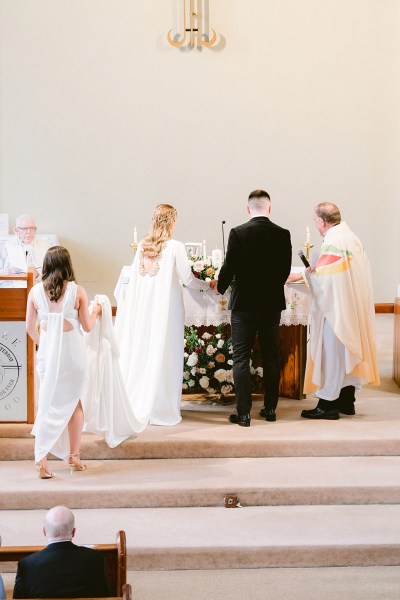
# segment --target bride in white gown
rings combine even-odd
[[[140,243],[133,265],[133,273],[124,299],[118,306],[115,328],[115,332],[120,354],[120,364],[127,391],[130,404],[137,420],[143,430],[148,424],[159,425],[175,425],[181,421],[180,406],[181,401],[184,343],[184,308],[181,282],[186,286],[205,290],[209,289],[209,284],[194,277],[191,270],[183,243],[171,239],[175,226],[177,215],[176,209],[169,204],[160,204],[154,209],[150,232]]]

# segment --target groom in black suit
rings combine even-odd
[[[30,555],[19,561],[14,589],[13,598],[73,598],[110,597],[110,592],[105,570],[102,552],[85,547],[75,545],[71,541],[75,534],[74,515],[66,506],[56,506],[46,513],[43,531],[48,540],[48,544],[45,549]]]
[[[230,232],[225,260],[221,268],[217,285],[218,292],[223,294],[232,282],[232,289],[230,301],[233,349],[233,374],[236,391],[237,413],[230,416],[230,421],[246,427],[250,426],[251,392],[250,355],[257,332],[259,340],[263,366],[265,391],[263,408],[260,414],[268,421],[276,421],[275,410],[278,402],[280,369],[279,358],[279,327],[281,311],[286,308],[284,286],[291,269],[291,245],[290,232],[271,222],[269,218],[271,207],[269,194],[263,190],[256,190],[250,194],[247,207],[250,218],[248,222],[232,229]]]

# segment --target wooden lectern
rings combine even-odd
[[[396,297],[394,303],[394,337],[393,360],[393,378],[400,387],[400,297]]]
[[[0,281],[22,282],[25,287],[0,287],[0,422],[15,422],[34,423],[34,377],[35,347],[33,342],[27,334],[25,327],[27,297],[34,283],[34,268],[30,267],[27,274],[19,275],[0,275]]]

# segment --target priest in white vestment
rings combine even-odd
[[[310,419],[339,419],[340,414],[354,415],[355,391],[360,389],[361,385],[370,383],[378,386],[380,382],[377,365],[375,333],[375,316],[370,267],[363,245],[359,239],[341,219],[340,211],[336,205],[331,203],[321,203],[315,208],[314,221],[318,231],[324,238],[319,258],[314,269],[307,269],[306,275],[313,298],[311,313],[311,333],[308,351],[304,390],[305,394],[315,391],[319,401],[315,409],[302,411],[301,416]]]
[[[27,273],[28,267],[33,266],[35,270],[35,284],[42,280],[41,279],[43,260],[49,246],[46,240],[38,239],[36,236],[37,227],[34,218],[25,214],[20,216],[16,219],[15,238],[3,243],[0,248],[0,262],[1,266],[0,271],[3,274],[18,274]],[[11,283],[13,287],[22,287],[26,286],[26,282],[15,281]],[[10,282],[1,282],[5,286],[10,287]]]

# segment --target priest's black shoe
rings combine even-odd
[[[347,386],[341,389],[339,397],[335,402],[336,407],[339,413],[347,415],[355,415],[356,413],[354,405],[355,401],[356,401],[355,396],[355,386]]]
[[[300,415],[304,418],[313,419],[317,419],[336,420],[340,418],[339,412],[336,408],[328,409],[322,408],[318,406],[311,410],[303,410]]]
[[[250,421],[251,419],[249,414],[241,415],[240,415],[236,413],[231,415],[230,414],[229,421],[232,423],[237,424],[243,427],[249,427],[250,425]]]
[[[264,407],[263,407],[260,412],[260,416],[265,418],[267,422],[268,421],[271,422],[275,422],[276,420],[276,414],[274,409],[267,409]]]

